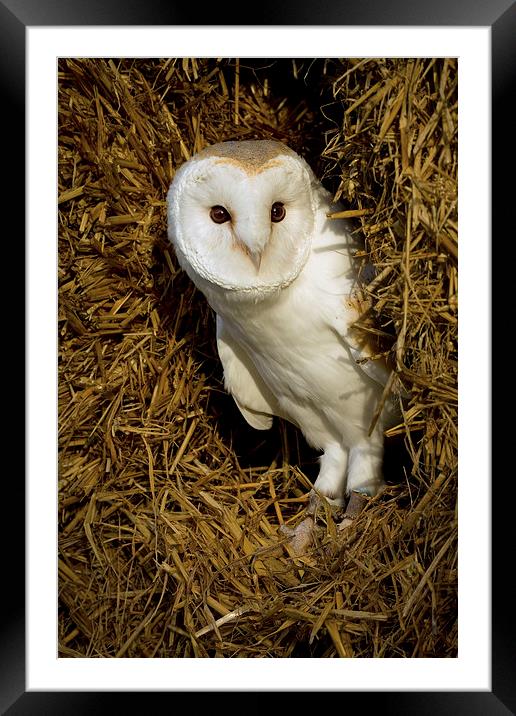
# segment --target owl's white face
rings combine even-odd
[[[313,176],[307,164],[295,153],[279,142],[259,141],[226,142],[209,147],[184,164],[177,172],[168,194],[169,235],[182,266],[201,290],[206,289],[206,282],[232,292],[257,299],[289,284],[297,277],[308,257],[314,225],[314,202],[311,186]]]

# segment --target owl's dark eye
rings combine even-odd
[[[284,219],[286,215],[286,211],[283,203],[279,202],[275,202],[272,206],[271,211],[271,220],[274,222],[280,222]]]
[[[210,208],[210,217],[214,223],[221,224],[231,220],[231,217],[228,211],[222,206],[217,205]]]

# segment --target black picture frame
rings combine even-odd
[[[465,0],[410,0],[353,2],[349,0],[313,3],[289,0],[281,3],[260,3],[260,19],[245,17],[225,6],[224,14],[213,4],[202,8],[203,25],[298,25],[483,26],[492,28],[492,249],[507,250],[503,243],[513,232],[509,218],[513,203],[511,182],[505,182],[505,167],[514,167],[514,141],[511,147],[510,128],[514,123],[510,108],[515,87],[516,49],[516,4],[511,0],[493,0],[488,3],[472,3]],[[4,199],[8,199],[10,215],[16,209],[16,235],[20,238],[25,210],[22,188],[25,182],[24,148],[25,144],[25,31],[28,26],[105,25],[197,25],[199,11],[187,3],[153,0],[141,3],[136,0],[43,0],[0,0],[0,94],[4,110],[1,114],[4,142],[4,171],[0,172]],[[376,705],[385,714],[485,714],[494,716],[516,712],[516,671],[514,642],[514,612],[509,596],[516,545],[509,512],[513,504],[508,493],[512,481],[512,465],[504,466],[503,457],[497,473],[493,468],[492,506],[492,692],[348,692],[343,694],[342,707],[351,708],[350,700],[373,709]],[[18,506],[16,510],[9,510],[12,524],[2,532],[9,537],[3,551],[5,584],[0,641],[0,712],[10,715],[121,712],[124,694],[108,692],[25,692],[25,578],[24,483],[19,468],[6,483],[10,504]],[[162,694],[129,694],[129,706],[147,713],[155,710],[155,697]],[[491,439],[492,455],[505,455],[504,448],[509,444],[502,424]],[[225,697],[224,693],[199,694],[210,696],[212,709]],[[493,345],[501,319],[492,311]],[[258,692],[252,706],[259,708],[268,694]],[[493,281],[493,302],[500,285]],[[22,250],[21,262],[25,265],[25,251],[19,238]],[[171,708],[173,694],[164,694]],[[228,17],[234,20],[230,23],[221,22]]]

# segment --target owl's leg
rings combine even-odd
[[[336,442],[326,448],[320,459],[320,470],[312,491],[308,508],[308,516],[295,528],[282,527],[282,532],[289,536],[291,546],[296,554],[303,554],[312,540],[315,527],[314,516],[318,507],[325,498],[333,506],[343,506],[348,458],[348,451]]]
[[[343,520],[339,525],[340,530],[346,529],[363,509],[367,503],[367,498],[377,495],[385,486],[382,473],[383,451],[383,435],[379,432],[371,438],[365,439],[351,448],[346,492],[350,495]]]
[[[348,494],[354,491],[360,492],[372,496],[376,495],[384,485],[382,472],[383,452],[383,436],[372,436],[372,438],[366,439],[356,444],[351,448],[350,453],[348,476],[346,490]]]
[[[344,497],[346,482],[346,472],[348,464],[348,450],[338,443],[332,443],[325,449],[323,454],[320,459],[320,470],[317,478],[314,484],[313,498],[310,502],[317,504],[317,496],[321,495],[326,498],[331,505],[338,506],[342,506],[344,502]],[[310,509],[313,513],[314,508]]]

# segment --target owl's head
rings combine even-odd
[[[314,176],[307,163],[284,143],[268,140],[246,140],[219,143],[206,148],[179,168],[168,191],[168,232],[181,265],[200,289],[206,291],[215,286],[233,294],[258,300],[290,284],[300,273],[308,257],[314,225],[315,208],[312,187]]]

